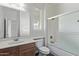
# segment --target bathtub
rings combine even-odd
[[[74,56],[76,55],[63,49],[52,44],[48,44],[48,48],[50,49],[51,54],[55,55],[56,56]]]
[[[49,48],[51,52],[51,54],[53,54],[57,56],[79,56],[79,33],[61,33],[61,35],[59,39],[57,39],[59,40],[54,43],[49,42],[48,45]]]

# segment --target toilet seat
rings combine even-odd
[[[39,49],[41,53],[45,54],[49,54],[49,49],[46,47],[40,47]]]

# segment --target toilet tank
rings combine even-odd
[[[44,46],[44,39],[37,39],[36,42],[36,47],[40,47]]]

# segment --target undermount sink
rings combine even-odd
[[[0,42],[0,48],[4,48],[16,45],[17,44],[24,42],[24,40],[19,40],[17,41],[11,40],[7,41],[4,41]]]
[[[18,40],[20,39],[17,40],[13,40],[8,43],[9,44],[15,44],[24,42],[24,40]]]
[[[16,41],[8,43],[9,44],[15,44],[25,42],[23,41]]]

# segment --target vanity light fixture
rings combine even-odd
[[[1,6],[3,6],[11,8],[22,11],[25,11],[25,4],[23,3],[0,3]]]

